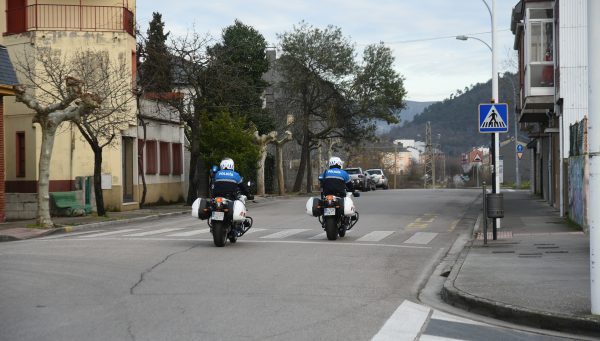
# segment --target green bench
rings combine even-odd
[[[51,211],[52,215],[59,216],[80,216],[91,213],[91,206],[81,204],[77,199],[77,192],[50,192],[51,206]]]

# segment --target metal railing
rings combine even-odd
[[[52,4],[34,4],[20,8],[12,9],[6,11],[7,19],[7,34],[12,34],[21,33],[32,30],[66,30],[89,31],[116,31],[127,32],[134,37],[134,13],[125,7],[109,6],[62,5]]]

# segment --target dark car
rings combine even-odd
[[[355,189],[363,191],[375,190],[375,184],[368,175],[368,174],[363,171],[361,167],[354,167],[352,168],[348,168],[344,169],[349,175],[354,185]]]

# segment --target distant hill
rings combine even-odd
[[[377,130],[378,134],[382,134],[390,131],[393,127],[402,126],[409,122],[411,122],[416,115],[422,113],[425,108],[432,104],[437,102],[430,101],[428,102],[426,101],[422,102],[416,101],[406,101],[406,108],[400,112],[400,120],[401,122],[397,125],[390,125],[384,122],[377,122]]]
[[[450,155],[458,155],[469,150],[475,146],[488,145],[490,141],[490,134],[479,134],[477,117],[478,103],[488,103],[491,97],[491,80],[484,84],[478,83],[463,91],[459,90],[441,102],[436,102],[426,107],[421,113],[416,115],[412,120],[401,126],[394,126],[386,133],[382,134],[381,138],[390,140],[397,139],[413,139],[425,141],[425,128],[427,120],[431,122],[433,143],[440,143],[442,151]],[[499,102],[509,103],[509,133],[501,134],[501,139],[513,135],[514,103],[511,84],[508,77],[512,77],[516,84],[515,75],[499,78]]]

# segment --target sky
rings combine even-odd
[[[276,35],[292,31],[294,26],[304,20],[310,25],[321,28],[331,25],[339,27],[347,38],[355,44],[359,60],[365,45],[383,42],[394,51],[395,69],[403,76],[408,100],[421,101],[438,101],[449,97],[451,93],[477,83],[483,83],[491,79],[491,53],[488,47],[473,38],[466,41],[456,40],[457,35],[475,36],[491,45],[491,26],[490,15],[483,0],[303,0],[181,0],[159,1],[137,0],[137,20],[144,34],[153,12],[161,13],[167,31],[173,36],[180,36],[192,31],[209,34],[218,40],[223,29],[238,20],[257,29],[265,38],[270,46],[278,47],[279,42]],[[510,61],[516,59],[513,49],[513,36],[510,30],[511,10],[518,0],[496,0],[496,14],[498,61],[498,72],[510,70]],[[491,7],[493,0],[486,0]]]

